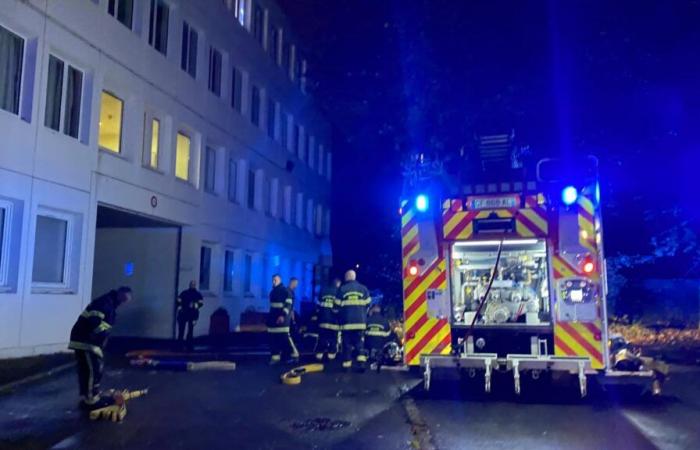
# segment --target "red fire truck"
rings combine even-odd
[[[475,158],[468,163],[472,168],[450,175],[438,165],[419,156],[414,160],[401,205],[401,221],[405,343],[404,356],[406,365],[422,367],[425,387],[430,388],[432,375],[436,369],[458,370],[474,378],[483,377],[484,389],[490,391],[493,371],[511,372],[515,393],[520,393],[522,376],[537,378],[544,373],[565,372],[577,378],[581,395],[586,396],[588,378],[593,376],[605,383],[634,383],[660,391],[659,372],[640,359],[637,365],[623,366],[610,353],[606,307],[606,278],[599,185],[596,158],[542,159],[532,163],[522,162],[524,152],[513,144],[513,134],[477,137]],[[618,358],[636,358],[630,351]],[[615,367],[630,367],[634,370],[615,370]]]

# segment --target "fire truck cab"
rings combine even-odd
[[[582,396],[586,395],[589,376],[605,377],[608,382],[632,382],[651,386],[656,378],[652,369],[623,372],[612,370],[608,346],[605,265],[602,222],[596,158],[588,157],[574,160],[540,159],[530,167],[519,159],[523,154],[513,143],[513,134],[478,136],[476,146],[479,156],[473,163],[477,168],[458,175],[458,182],[435,182],[432,176],[415,176],[405,189],[401,207],[401,224],[405,339],[404,357],[406,365],[422,367],[425,387],[429,390],[434,369],[451,369],[465,371],[472,377],[483,376],[485,391],[490,392],[492,375],[495,370],[512,372],[514,392],[521,393],[521,376],[527,374],[535,378],[545,372],[565,372],[575,376]]]

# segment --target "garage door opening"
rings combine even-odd
[[[95,245],[92,298],[95,298],[121,285],[129,285],[134,292],[135,301],[121,307],[112,334],[116,336],[159,338],[172,338],[174,331],[174,308],[177,291],[178,260],[181,229],[179,225],[105,206],[98,206]]]

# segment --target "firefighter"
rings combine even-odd
[[[366,309],[371,300],[368,290],[365,286],[356,281],[356,272],[350,269],[345,275],[345,283],[341,285],[336,296],[336,304],[338,308],[338,314],[343,350],[342,368],[347,369],[352,368],[353,354],[361,369],[367,360],[367,356],[364,350],[363,340],[366,327]]]
[[[186,347],[191,350],[192,349],[193,333],[194,326],[199,318],[199,310],[203,305],[203,296],[196,288],[196,283],[193,279],[189,284],[189,288],[180,293],[177,300],[178,343],[182,344],[184,338]],[[185,328],[187,328],[187,333],[185,339]]]
[[[293,311],[294,293],[293,289],[296,287],[297,282],[295,278],[290,279],[290,289],[284,286],[280,275],[275,274],[272,279],[273,287],[269,295],[270,303],[270,311],[268,317],[267,330],[270,338],[271,358],[270,363],[275,364],[280,362],[282,355],[286,352],[290,354],[291,358],[298,358],[299,354],[290,335],[290,330],[291,316]]]
[[[319,340],[315,356],[317,360],[322,361],[325,356],[329,360],[334,360],[337,354],[338,340],[338,312],[336,304],[336,295],[341,284],[340,278],[335,278],[331,284],[322,290],[318,307],[318,316]]]
[[[106,406],[113,402],[111,397],[100,398],[99,389],[104,367],[104,357],[103,352],[107,339],[116,320],[116,309],[121,305],[132,300],[132,290],[124,285],[116,290],[112,290],[91,302],[79,316],[72,328],[68,348],[74,350],[76,356],[81,408],[91,410]]]
[[[369,360],[371,364],[381,366],[382,352],[384,347],[392,333],[392,331],[389,323],[382,313],[381,307],[377,304],[370,308],[367,324],[367,328],[365,332],[365,346],[369,354]]]

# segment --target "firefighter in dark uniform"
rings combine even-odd
[[[365,332],[365,347],[369,354],[369,359],[370,363],[380,365],[382,357],[382,352],[385,345],[388,342],[392,332],[389,322],[384,316],[379,305],[373,305],[370,309],[369,316],[367,322],[367,328]]]
[[[203,305],[203,296],[196,288],[196,283],[193,279],[189,284],[189,288],[180,293],[177,299],[177,301],[178,342],[182,344],[183,338],[188,349],[192,349],[193,335],[194,326],[199,318],[199,310]],[[185,339],[185,328],[187,328],[187,333]]]
[[[317,305],[318,313],[319,340],[315,355],[317,360],[322,361],[325,355],[330,360],[334,360],[337,354],[338,340],[338,330],[339,330],[337,314],[336,295],[341,284],[340,279],[335,278],[332,284],[324,288],[321,292],[319,304]]]
[[[69,348],[75,352],[79,385],[81,400],[80,404],[82,408],[91,410],[105,406],[113,402],[111,398],[100,399],[99,389],[104,367],[104,357],[103,352],[107,339],[116,320],[116,308],[132,299],[132,290],[125,286],[111,291],[92,301],[80,315],[71,330]]]
[[[366,325],[366,309],[371,301],[368,289],[356,280],[356,274],[352,269],[345,273],[345,283],[341,285],[336,296],[336,304],[338,308],[338,316],[342,339],[343,355],[342,367],[348,369],[352,367],[354,355],[361,369],[367,360],[363,342]]]
[[[291,316],[293,311],[294,295],[293,290],[284,286],[280,275],[276,274],[272,279],[273,287],[269,295],[270,303],[270,311],[268,317],[267,329],[270,340],[271,359],[269,363],[274,364],[279,363],[284,352],[290,353],[291,358],[298,358],[299,354],[290,335],[290,330]],[[290,286],[297,283],[296,279],[292,278]]]

